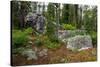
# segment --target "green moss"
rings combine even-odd
[[[70,24],[64,24],[62,25],[65,30],[75,30],[76,28],[76,27]]]
[[[52,49],[53,48],[57,48],[61,45],[59,43],[55,42],[51,42],[50,40],[46,40],[44,43],[44,45],[48,48]]]

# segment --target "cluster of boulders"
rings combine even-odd
[[[84,31],[79,31],[77,30],[73,31],[67,30],[69,31],[64,30],[66,31],[59,31],[59,32],[58,36],[59,34],[58,38],[64,42],[66,46],[66,48],[71,49],[69,50],[76,51],[76,50],[79,51],[84,50],[90,48],[92,48],[93,47],[92,42],[91,36],[90,35],[86,35],[84,32]],[[25,56],[26,58],[27,56],[27,60],[32,60],[32,59],[36,60],[40,57],[43,57],[48,55],[48,49],[46,48],[38,49],[38,47],[34,46],[33,50],[32,48],[23,49],[23,51],[21,47],[21,51],[20,49],[21,53],[20,51],[21,55]],[[33,43],[32,39],[31,38],[30,36],[29,40],[30,38],[29,44],[32,45]],[[78,34],[81,32],[85,35]],[[73,34],[75,35],[72,35]]]
[[[21,52],[21,56],[22,55],[28,59],[26,60],[33,60],[31,59],[35,60],[38,60],[39,57],[43,57],[49,55],[47,54],[48,50],[49,49],[43,49],[39,51],[38,52],[38,48],[36,48],[37,50],[30,49],[26,49]]]
[[[91,36],[90,35],[86,35],[86,31],[84,30],[58,30],[58,35],[59,41],[60,39],[63,43],[64,42],[68,49],[73,50],[73,51],[76,50],[80,51],[85,49],[92,48],[93,47],[92,42]],[[45,23],[45,19],[43,15],[34,13],[30,13],[26,16],[25,20],[26,18],[26,22],[30,24],[33,29],[35,28],[37,31],[43,33],[45,29],[44,28]],[[24,51],[23,50],[22,55],[24,55],[28,57],[27,59],[29,59],[27,60],[33,59],[37,60],[39,55],[40,58],[41,57],[47,55],[48,49],[44,49],[40,51],[36,50],[38,49],[32,50],[33,49],[29,49]],[[30,40],[29,44],[33,44],[32,40],[31,42]]]

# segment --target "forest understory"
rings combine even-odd
[[[26,57],[21,55],[22,54],[13,54],[12,57],[12,64],[15,66],[32,65],[36,65],[47,64],[52,64],[65,63],[69,63],[84,62],[92,62],[97,60],[97,48],[96,47],[84,50],[78,52],[76,51],[72,51],[66,48],[66,45],[62,43],[59,47],[51,49],[46,48],[48,47],[42,46],[36,48],[41,51],[43,49],[48,49],[47,55],[46,56],[38,57],[38,59],[36,60],[32,59],[34,60],[27,60],[27,58]],[[35,44],[33,44],[31,48],[32,49],[34,50],[34,47],[37,47],[33,45]],[[33,38],[34,40],[34,37]]]

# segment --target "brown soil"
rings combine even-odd
[[[96,56],[92,55],[92,51],[96,51],[96,49],[94,48],[86,50],[79,52],[73,52],[65,48],[67,47],[65,45],[61,45],[60,48],[54,49],[49,49],[48,51],[48,55],[47,56],[39,57],[38,60],[28,60],[24,57],[20,55],[13,55],[12,58],[12,65],[15,65],[13,66],[18,65],[18,66],[21,65],[31,65],[44,64],[48,64],[61,63],[76,62],[91,61],[96,61]],[[42,49],[46,47],[41,47],[37,49]]]

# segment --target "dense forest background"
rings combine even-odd
[[[21,29],[19,28],[24,28],[25,24],[24,26],[25,23],[24,18],[28,13],[29,12],[37,11],[38,12],[42,12],[42,13],[46,18],[48,20],[52,21],[59,22],[59,24],[64,24],[62,23],[70,24],[74,25],[77,29],[79,29],[86,26],[87,31],[88,30],[91,30],[96,31],[97,26],[96,21],[97,23],[97,8],[96,6],[86,5],[80,5],[74,4],[76,5],[70,4],[64,4],[54,3],[50,3],[34,2],[29,2],[21,1],[23,2],[19,1],[20,2],[16,1],[18,2],[14,2],[10,3],[12,4],[11,10],[12,8],[11,12],[12,10],[12,23],[14,27],[14,28]],[[92,26],[91,27],[87,29],[88,26]],[[59,16],[56,16],[57,15]],[[57,18],[59,19],[56,19]]]

